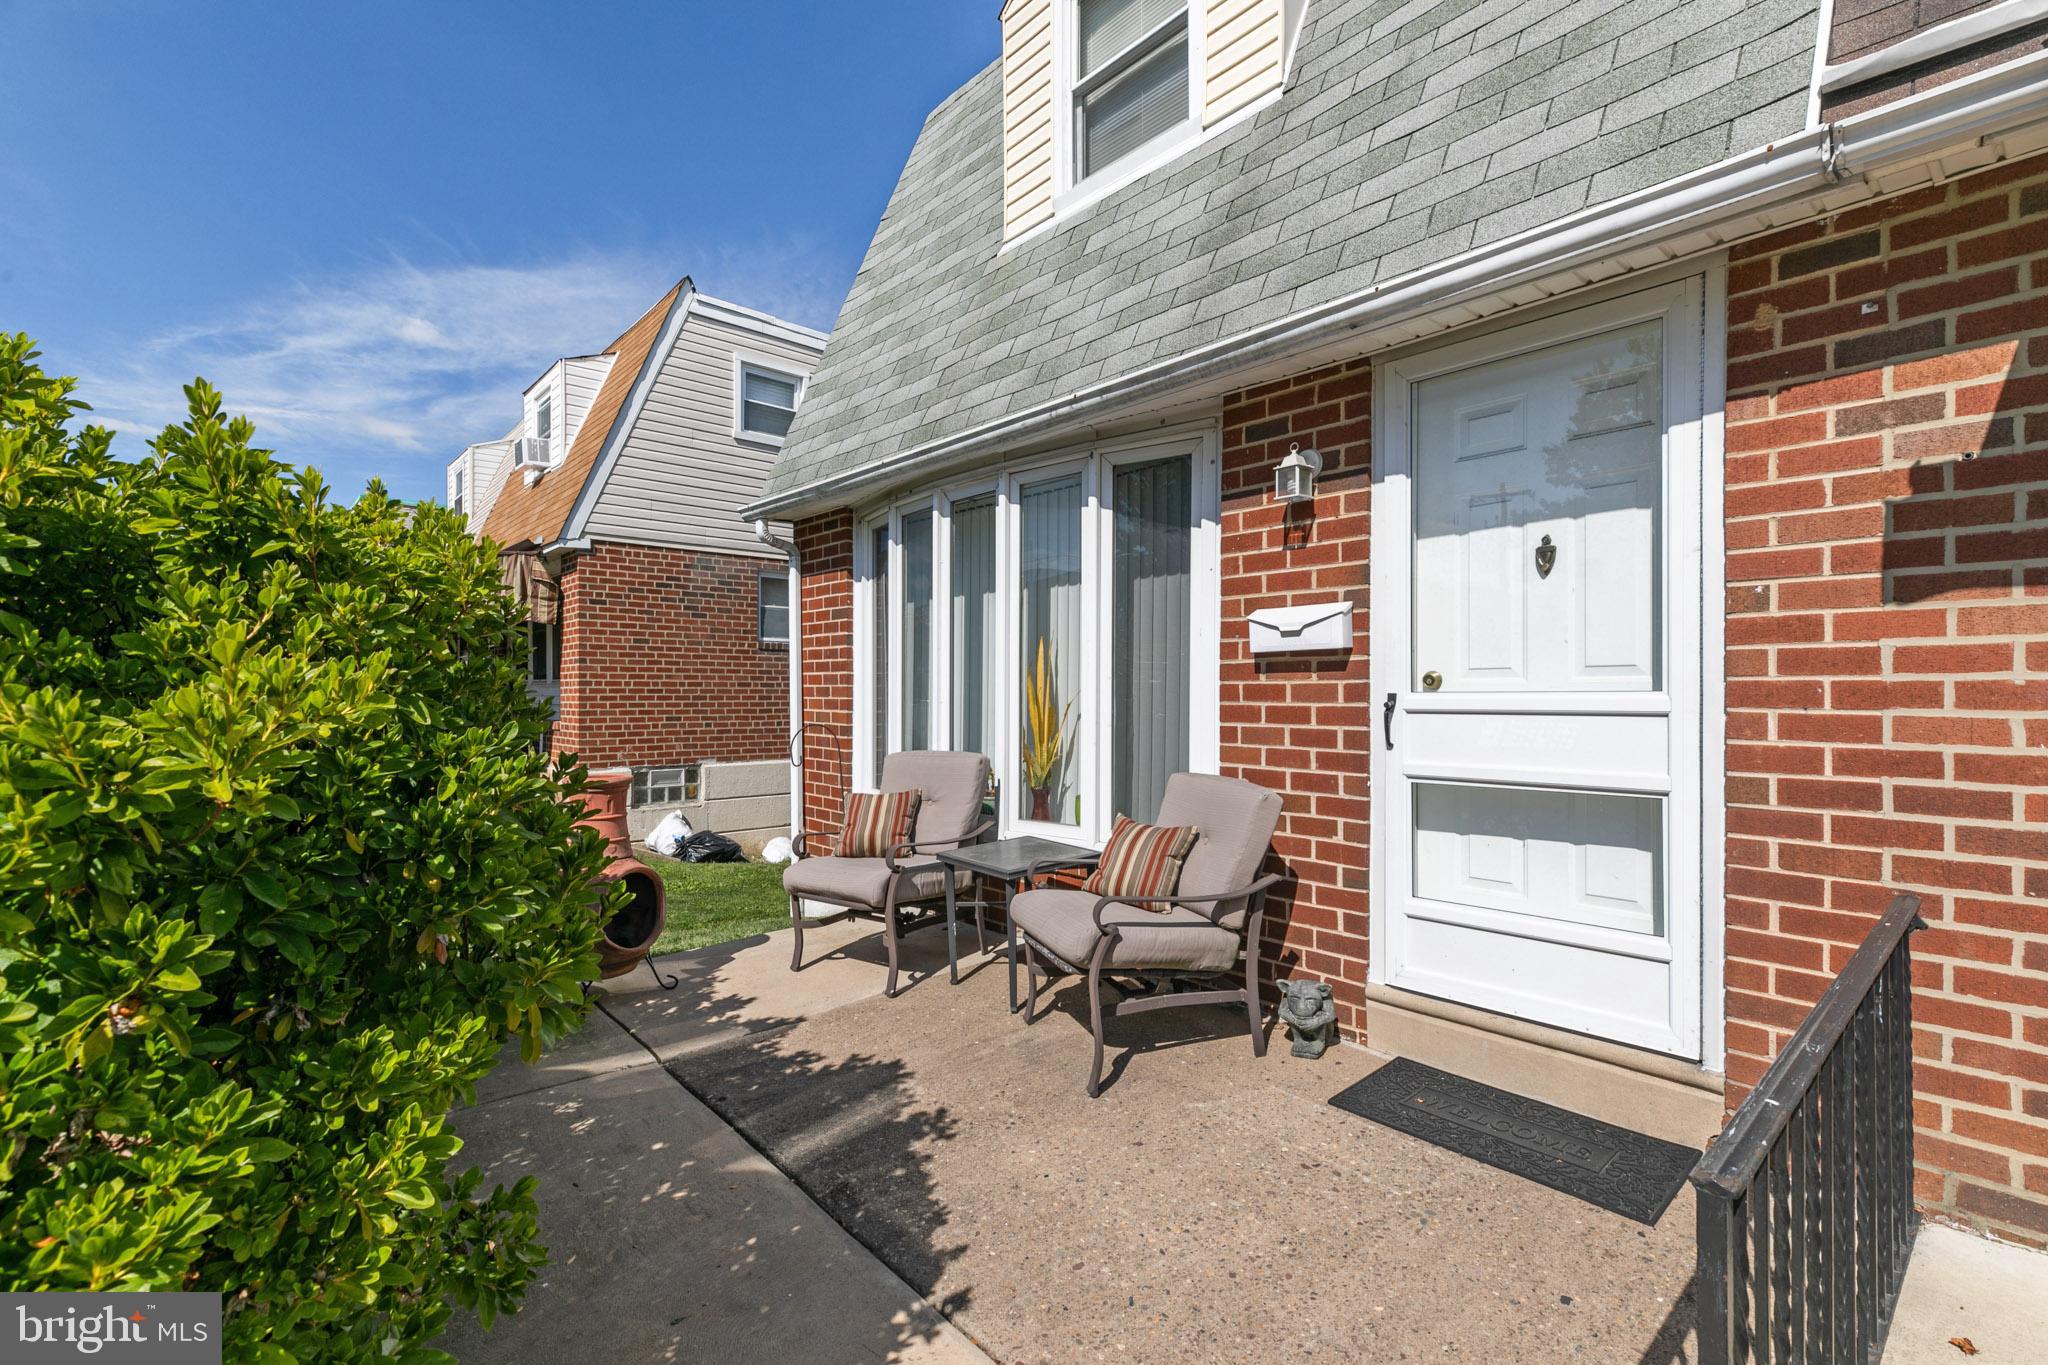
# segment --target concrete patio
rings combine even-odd
[[[454,1124],[495,1178],[542,1173],[543,1238],[555,1253],[520,1314],[488,1333],[459,1329],[441,1343],[466,1363],[549,1359],[855,1361],[1207,1361],[1264,1358],[1674,1365],[1692,1360],[1693,1201],[1685,1191],[1652,1229],[1334,1109],[1326,1100],[1383,1059],[1352,1047],[1311,1062],[1289,1058],[1284,1042],[1255,1062],[1238,1015],[1221,1009],[1144,1015],[1111,1024],[1112,1069],[1101,1099],[1086,1100],[1085,996],[1070,981],[1032,1026],[1007,1013],[1001,958],[975,959],[960,987],[945,984],[942,934],[907,939],[906,966],[938,973],[885,1000],[880,938],[865,924],[810,929],[805,971],[791,975],[787,932],[665,959],[684,984],[663,994],[641,973],[607,987],[587,1029],[531,1068],[509,1058]],[[1971,1321],[1989,1345],[2003,1340],[1995,1304]],[[1906,1327],[1894,1343],[1942,1341],[1932,1323]],[[1958,1321],[1949,1292],[1937,1318]]]

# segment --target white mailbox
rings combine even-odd
[[[1253,655],[1307,651],[1338,651],[1351,649],[1353,640],[1352,607],[1349,602],[1337,601],[1313,604],[1259,609],[1250,614],[1250,648]]]

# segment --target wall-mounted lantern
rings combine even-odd
[[[1315,482],[1323,466],[1323,460],[1319,452],[1313,449],[1304,451],[1296,443],[1275,470],[1274,497],[1279,501],[1289,503],[1307,502],[1313,499]]]

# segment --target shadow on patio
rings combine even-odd
[[[1280,1355],[1329,1360],[1613,1361],[1628,1365],[1676,1365],[1692,1358],[1692,1208],[1686,1194],[1650,1229],[1333,1109],[1327,1098],[1379,1064],[1374,1054],[1347,1047],[1313,1063],[1288,1057],[1284,1039],[1254,1062],[1238,1015],[1217,1007],[1113,1020],[1111,1077],[1100,1100],[1086,1100],[1085,990],[1070,979],[1055,989],[1033,1025],[1007,1013],[1001,959],[975,964],[957,989],[944,984],[941,934],[906,939],[906,949],[942,969],[892,1001],[879,998],[880,943],[872,938],[792,977],[782,934],[741,952],[720,971],[727,981],[745,970],[753,994],[786,1003],[774,1027],[736,1030],[664,1057],[667,1068],[798,1182],[830,1214],[1001,1362],[1216,1361]],[[808,979],[826,970],[871,978],[856,998]],[[688,1014],[689,999],[634,1006]],[[823,1314],[798,1294],[790,1311]]]
[[[859,945],[827,962],[802,990],[767,998],[755,987],[766,950],[788,977],[785,941],[757,938],[667,959],[685,980],[673,995],[654,992],[645,974],[609,984],[585,1029],[529,1069],[510,1054],[453,1125],[493,1182],[540,1175],[541,1237],[552,1253],[520,1313],[486,1334],[461,1317],[440,1344],[464,1362],[562,1360],[671,1361],[768,1359],[825,1365],[854,1360],[963,1361],[980,1358],[958,1333],[792,1186],[780,1171],[682,1087],[661,1065],[744,1052],[758,1087],[861,1096],[845,1131],[895,1153],[887,1208],[903,1223],[937,1230],[948,1221],[918,1154],[952,1135],[945,1114],[915,1104],[900,1061],[863,1056],[831,1058],[776,1046],[808,1008],[830,1008],[880,974]],[[920,1278],[936,1279],[957,1250],[935,1240],[911,1250],[900,1235],[889,1240]],[[830,1161],[838,1137],[821,1130],[805,1135],[806,1162]]]

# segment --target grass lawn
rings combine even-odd
[[[787,927],[789,922],[788,902],[781,883],[782,865],[759,863],[689,864],[636,849],[636,853],[665,880],[667,895],[667,926],[652,951],[660,954],[718,944]]]

